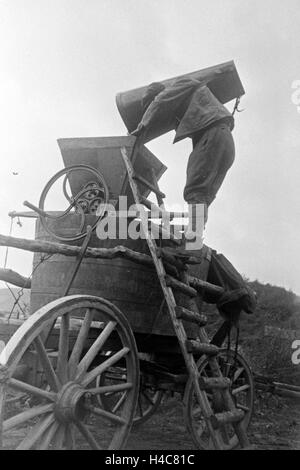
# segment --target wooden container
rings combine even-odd
[[[127,174],[120,150],[123,146],[126,148],[129,158],[131,158],[136,138],[132,136],[126,136],[122,137],[71,138],[57,139],[61,151],[64,163],[66,167],[77,164],[84,164],[92,167],[96,169],[103,175],[110,192],[110,199],[112,202],[117,199],[119,195],[127,196],[129,205],[134,203],[131,189],[129,187]],[[167,168],[154,154],[143,145],[134,159],[133,166],[137,173],[150,181],[153,181],[152,171],[154,171],[158,181]],[[78,173],[76,174],[71,174],[70,181],[71,189],[73,196],[90,180],[88,175]],[[138,183],[138,189],[143,196],[147,197],[150,191],[144,186]],[[84,177],[89,179],[84,181]]]
[[[220,64],[183,75],[160,81],[166,86],[180,78],[193,78],[202,82],[207,85],[220,102],[224,104],[238,97],[242,96],[245,92],[233,61]],[[136,129],[143,115],[142,104],[142,99],[147,87],[150,83],[145,86],[135,89],[123,92],[117,94],[116,98],[116,102],[118,109],[127,129],[130,133]],[[173,129],[168,121],[165,126],[153,127],[147,137],[147,142],[166,133]]]
[[[163,301],[162,291],[154,268],[135,263],[125,259],[117,258],[112,260],[84,258],[69,294],[86,294],[102,297],[114,303],[127,317],[134,332],[146,335],[161,335],[165,337],[175,336],[168,312]],[[35,253],[33,262],[35,270],[32,278],[31,295],[31,313],[54,299],[61,297],[76,259],[60,255],[54,255],[44,261],[38,266],[41,260],[41,254]],[[123,245],[129,248],[142,253],[149,253],[146,241],[141,239],[135,240],[128,239],[124,240],[99,240],[94,231],[89,246],[93,247],[111,248],[118,245]],[[75,215],[70,214],[59,223],[59,235],[70,236],[74,233]],[[57,241],[45,232],[38,219],[36,225],[36,239],[50,241]],[[196,327],[188,323],[187,332],[190,337],[195,337]],[[95,221],[95,216],[89,215],[86,222],[92,225]],[[58,222],[53,221],[51,228],[55,230],[58,229]],[[166,239],[162,241],[165,246],[169,243]]]

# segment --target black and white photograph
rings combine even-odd
[[[300,183],[300,0],[34,0],[0,0],[0,450],[101,450],[99,465],[137,467],[171,465],[198,466],[208,450],[285,451],[300,450]]]

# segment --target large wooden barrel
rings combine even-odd
[[[223,104],[245,94],[245,92],[233,60],[225,63],[220,64],[183,75],[160,81],[167,87],[179,78],[193,78],[206,84],[212,92],[219,100]],[[142,100],[144,94],[147,88],[148,85],[135,89],[123,92],[117,94],[116,99],[116,103],[120,114],[127,128],[130,133],[136,129],[143,115]],[[147,134],[146,141],[149,141],[166,133],[174,129],[175,120],[169,120],[162,124],[159,119],[157,125],[153,124],[149,133]]]
[[[69,294],[86,294],[102,297],[114,303],[127,317],[134,332],[138,333],[168,336],[174,336],[174,330],[164,303],[162,293],[155,270],[150,267],[138,264],[122,258],[117,258],[111,260],[84,258]],[[32,312],[51,301],[62,296],[64,288],[68,280],[76,258],[59,255],[54,255],[40,263],[42,254],[34,253],[34,271],[31,290],[31,308]],[[94,231],[89,246],[93,247],[112,248],[118,245],[123,245],[129,248],[142,253],[149,253],[146,241],[142,239],[134,240],[129,239],[123,240],[100,240]],[[53,221],[51,228],[61,235],[71,237],[74,233],[74,227],[77,227],[76,214],[70,214],[58,223]],[[39,221],[37,221],[36,230],[36,239],[51,241],[56,241],[43,228]],[[187,330],[190,337],[195,337],[195,327],[187,324]],[[87,223],[92,225],[95,221],[95,216],[87,215]],[[170,242],[163,240],[164,245]]]

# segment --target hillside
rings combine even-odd
[[[239,343],[247,357],[255,372],[270,376],[283,381],[299,383],[300,375],[299,366],[293,364],[291,360],[292,352],[292,344],[293,340],[289,337],[283,338],[281,334],[282,330],[289,332],[291,330],[300,341],[300,298],[292,292],[280,287],[267,284],[263,284],[256,280],[248,283],[257,294],[257,307],[253,314],[248,314],[242,313],[240,321]],[[204,311],[207,312],[210,319],[210,328],[213,332],[222,322],[219,313],[214,305],[204,304]],[[266,325],[278,329],[278,334],[274,335],[266,335]],[[232,344],[234,344],[234,338],[235,330],[232,331]]]

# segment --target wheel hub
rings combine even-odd
[[[66,423],[72,421],[81,421],[88,415],[88,411],[86,407],[87,403],[89,399],[89,395],[84,388],[78,384],[74,382],[70,382],[65,384],[59,393],[57,401],[55,407],[54,412],[56,419],[61,422]]]

